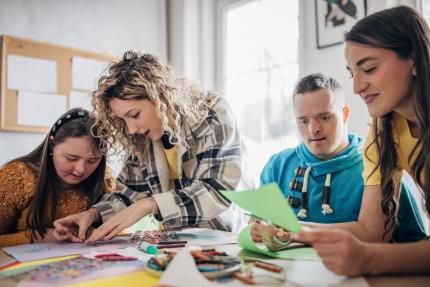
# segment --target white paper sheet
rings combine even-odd
[[[26,125],[46,127],[51,127],[56,120],[67,110],[67,97],[63,95],[52,94],[23,91],[18,91],[17,123],[20,125]]]
[[[363,277],[349,278],[345,276],[340,276],[332,272],[325,267],[321,261],[306,261],[294,260],[268,259],[262,259],[261,255],[256,253],[256,260],[263,260],[267,262],[276,264],[283,267],[286,273],[287,282],[283,286],[319,287],[369,287],[368,283]],[[221,245],[217,250],[226,252],[231,255],[237,255],[242,249],[237,245]]]
[[[91,91],[97,88],[97,81],[106,69],[110,63],[82,57],[72,57],[72,88],[74,89]]]
[[[136,244],[123,239],[114,239],[106,242],[100,242],[93,245],[87,245],[83,243],[38,243],[21,245],[1,248],[7,253],[19,261],[24,262],[49,258],[95,252],[100,252],[129,247]]]
[[[187,240],[187,246],[205,246],[225,244],[229,244],[236,243],[236,234],[229,232],[204,228],[191,228],[187,229],[184,229],[178,233],[180,240]]]
[[[161,278],[159,283],[160,285],[175,286],[223,286],[225,285],[213,282],[208,280],[199,272],[195,263],[194,259],[190,253],[190,249],[184,248],[175,256],[169,264],[166,270]]]
[[[27,90],[39,92],[57,93],[57,65],[56,61],[20,56],[11,54],[8,56],[7,69],[7,86],[9,89],[22,90]]]
[[[77,91],[72,91],[70,92],[69,105],[69,109],[76,108],[78,107],[83,108],[89,111],[90,111],[94,110],[91,104],[91,97],[90,93],[86,93]]]

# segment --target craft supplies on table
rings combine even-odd
[[[212,251],[204,251],[194,250],[190,252],[193,257],[198,270],[207,278],[217,278],[227,276],[238,271],[242,268],[243,262],[240,258],[228,255],[224,252]],[[146,263],[147,271],[157,276],[161,276],[168,266],[170,262],[177,253],[168,251],[161,255],[153,257]]]

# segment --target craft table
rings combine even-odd
[[[338,287],[343,286],[362,286],[362,284],[356,284],[357,280],[351,279],[343,279],[339,282],[339,277],[326,269],[321,262],[298,261],[294,261],[275,259],[270,260],[279,265],[284,266],[287,271],[287,281],[289,277],[296,285],[291,285],[285,284],[285,286],[334,286]],[[96,286],[125,286],[129,287],[136,286],[152,286],[157,285],[158,279],[144,271],[140,271],[124,275],[90,281],[82,283],[71,285],[75,287]],[[382,276],[365,276],[364,278],[370,287],[402,287],[407,286],[422,287],[426,287],[430,286],[430,275],[386,275]],[[226,251],[230,254],[235,255],[239,253],[241,248],[235,244],[215,246],[218,249]],[[7,262],[14,259],[0,250],[0,265]],[[0,281],[0,286],[4,287],[15,286],[9,282],[4,282]],[[333,281],[333,285],[328,283]]]

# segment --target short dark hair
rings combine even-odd
[[[327,89],[333,93],[335,97],[334,101],[338,102],[339,101],[344,105],[343,91],[341,86],[338,81],[331,77],[327,75],[320,73],[314,73],[303,77],[298,81],[294,89],[293,94],[293,99],[297,94],[301,94],[309,92],[313,92],[322,89]]]
[[[321,73],[313,73],[315,74],[310,74],[300,79],[297,83],[294,90],[293,95],[294,96],[299,93],[312,92],[321,89],[328,89],[336,93],[340,90],[342,90],[341,85],[333,78],[329,76],[325,75]]]

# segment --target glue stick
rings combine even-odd
[[[140,242],[138,246],[138,249],[145,252],[149,254],[155,254],[159,251],[158,250],[157,246],[153,245],[149,243],[144,240],[140,241]]]

